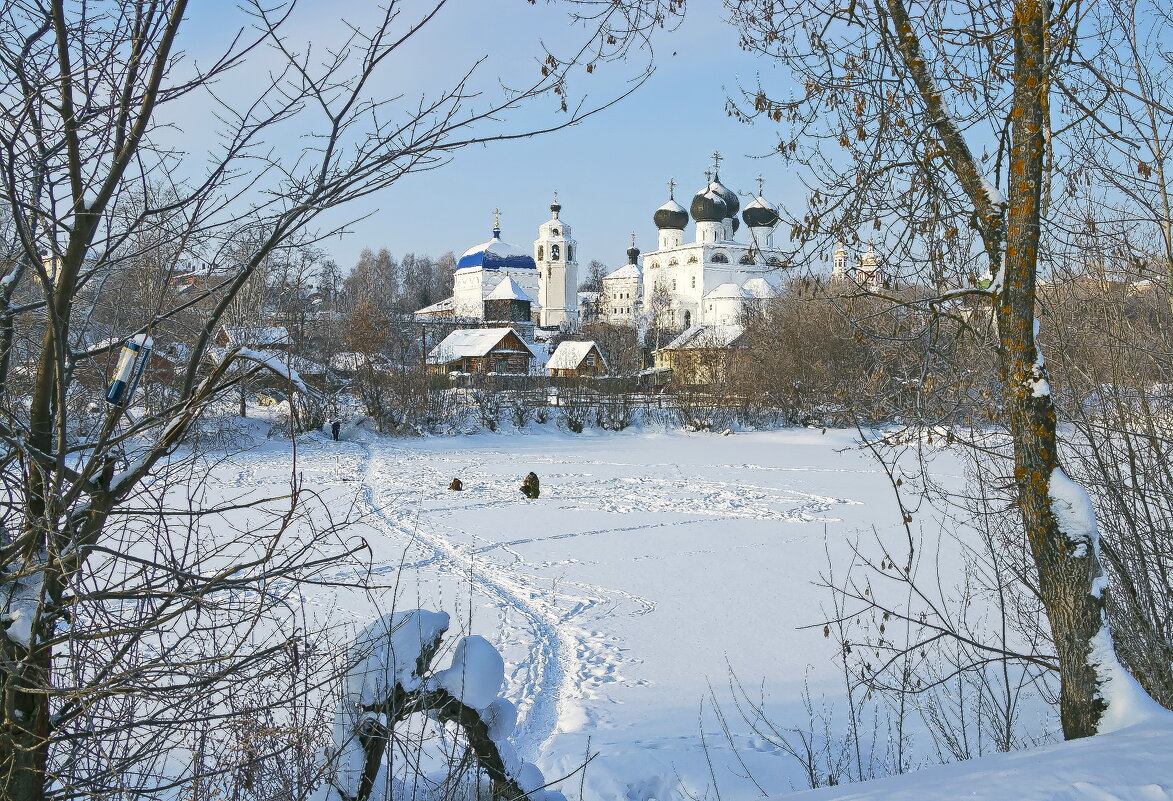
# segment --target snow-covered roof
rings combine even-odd
[[[532,356],[536,356],[534,351],[512,328],[506,327],[477,329],[460,329],[452,332],[429,352],[427,362],[431,364],[445,364],[454,360],[469,357],[483,357],[496,347],[508,334],[514,333],[525,349]]]
[[[230,345],[235,346],[252,346],[269,347],[277,345],[287,345],[291,344],[289,333],[285,327],[224,326],[224,331]]]
[[[674,200],[671,199],[657,209],[657,211],[666,211],[680,213],[687,213],[686,209]]]
[[[639,278],[641,274],[640,268],[636,265],[632,264],[628,264],[604,276],[604,280],[615,279],[624,279]]]
[[[762,299],[774,297],[776,293],[773,287],[763,278],[758,277],[747,280],[742,286],[742,289],[747,296],[754,298]]]
[[[747,297],[747,293],[734,283],[722,283],[703,297],[708,300],[715,299],[727,299],[732,298],[739,299]]]
[[[308,391],[299,375],[322,375],[326,373],[326,367],[318,362],[301,357],[294,356],[288,352],[241,347],[236,350],[236,358],[255,362],[290,381],[301,391]],[[212,346],[207,349],[206,354],[208,359],[215,363],[221,362],[233,349]]]
[[[744,328],[739,325],[702,325],[689,328],[662,349],[665,350],[681,350],[715,348],[723,348],[731,346],[744,332]]]
[[[536,263],[527,250],[503,241],[499,238],[499,231],[494,230],[494,237],[465,251],[457,261],[456,270],[478,267],[488,270],[511,269],[523,269],[536,270]]]
[[[420,315],[437,314],[450,313],[454,311],[454,297],[450,297],[436,303],[420,309],[414,313]]]
[[[558,369],[571,370],[579,368],[592,349],[598,347],[594,341],[562,341],[557,347],[546,364],[548,370]],[[605,368],[606,363],[602,356],[601,350],[598,352]]]
[[[506,276],[486,297],[487,300],[521,300],[532,303],[533,299],[519,287],[517,283],[510,277]]]

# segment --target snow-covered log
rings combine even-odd
[[[488,778],[491,797],[503,801],[565,801],[560,792],[543,790],[546,780],[536,765],[520,760],[510,739],[516,725],[516,708],[500,695],[504,684],[504,661],[494,646],[478,635],[461,638],[454,650],[450,667],[435,672],[431,666],[450,621],[447,614],[417,609],[385,615],[366,627],[356,637],[335,722],[334,745],[330,758],[330,776],[324,798],[330,801],[368,801],[390,783],[384,757],[397,724],[413,714],[424,714],[441,723],[458,726],[480,768]]]

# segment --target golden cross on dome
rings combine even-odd
[[[499,221],[499,217],[502,212],[496,207],[492,212],[494,215],[494,228],[499,228],[500,226]]]

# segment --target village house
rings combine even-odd
[[[705,325],[692,327],[655,353],[655,367],[658,371],[671,369],[674,384],[697,386],[721,384],[728,380],[734,369],[738,360],[744,357],[740,341],[745,329],[739,325]]]
[[[528,374],[536,354],[532,348],[514,329],[506,327],[476,329],[461,329],[452,332],[430,351],[427,358],[428,374],[439,375],[454,373],[483,374],[493,373],[504,374]]]
[[[607,366],[602,352],[594,341],[562,341],[557,347],[551,356],[546,366],[550,376],[565,378],[606,375]]]

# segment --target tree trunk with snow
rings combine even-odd
[[[1065,739],[1094,735],[1107,704],[1100,690],[1103,681],[1092,653],[1093,638],[1107,625],[1102,594],[1093,585],[1104,574],[1090,529],[1062,531],[1051,494],[1052,476],[1060,469],[1055,414],[1043,358],[1036,339],[1035,305],[1044,174],[1046,117],[1049,86],[1046,59],[1046,17],[1042,0],[1026,0],[1015,5],[1015,89],[1011,119],[1011,149],[1005,251],[1000,297],[995,297],[1001,374],[1013,443],[1015,479],[1026,538],[1037,569],[1041,598],[1046,608],[1060,669],[1060,715]]]
[[[753,0],[733,0],[730,5],[745,46],[791,64],[806,95],[798,100],[766,96],[765,90],[747,91],[737,116],[790,122],[796,130],[778,151],[819,164],[809,214],[793,222],[793,238],[817,245],[868,237],[859,230],[875,230],[911,262],[920,262],[935,286],[945,286],[929,253],[952,249],[969,259],[971,245],[958,233],[963,219],[977,235],[987,268],[987,284],[966,276],[925,305],[932,314],[966,296],[992,304],[997,327],[998,379],[1012,445],[1016,498],[1060,666],[1060,716],[1067,739],[1096,734],[1114,698],[1127,696],[1128,677],[1119,672],[1108,632],[1094,516],[1089,503],[1079,516],[1059,510],[1053,487],[1067,480],[1060,467],[1056,415],[1036,334],[1036,286],[1051,169],[1048,155],[1052,93],[1058,69],[1071,65],[1051,49],[1077,48],[1075,11],[1038,0],[1017,0],[996,8],[974,4],[917,3],[914,17],[906,0],[882,0],[873,10],[829,0],[776,3],[765,14]],[[976,151],[966,137],[992,131],[993,145]],[[989,168],[1005,173],[1006,199],[985,175]],[[847,152],[842,165],[822,152],[803,152],[821,146]]]

